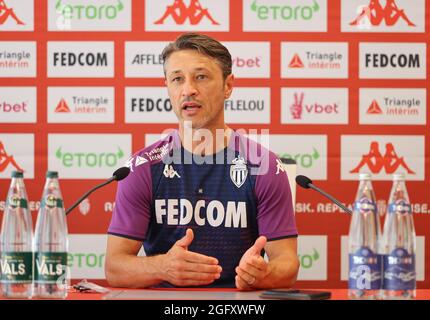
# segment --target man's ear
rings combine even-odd
[[[233,88],[234,78],[233,74],[231,74],[227,76],[224,82],[225,99],[228,99],[231,95]]]

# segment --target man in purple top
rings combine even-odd
[[[232,61],[229,51],[216,40],[204,35],[189,33],[181,36],[163,50],[165,80],[173,110],[179,119],[179,129],[171,132],[167,137],[139,151],[129,159],[130,175],[119,183],[116,198],[116,202],[109,230],[105,270],[107,279],[111,286],[131,287],[168,286],[235,287],[244,290],[290,287],[296,282],[299,266],[297,255],[297,233],[288,178],[278,158],[273,153],[226,126],[224,119],[224,101],[230,97],[233,88]],[[143,242],[146,256],[137,256]],[[267,253],[268,261],[263,258],[263,252]]]

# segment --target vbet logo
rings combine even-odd
[[[235,42],[223,42],[223,45],[230,51],[232,58],[232,71],[236,79],[237,78],[270,78],[270,42],[245,42],[237,41]]]
[[[104,179],[110,177],[113,171],[124,164],[130,156],[131,152],[131,144],[132,138],[131,134],[48,134],[48,166],[49,170],[58,171],[60,176],[64,179]]]
[[[92,0],[88,1],[80,0],[50,0],[48,3],[48,31],[131,31],[131,0],[106,0],[102,1]]]
[[[107,234],[69,234],[68,266],[70,269],[70,275],[72,279],[105,279],[104,267],[107,242]]]
[[[35,123],[37,116],[37,91],[36,87],[0,87],[0,123]]]
[[[281,103],[282,107],[281,115],[282,123],[295,124],[348,124],[348,88],[281,88]]]
[[[37,62],[36,55],[36,41],[0,41],[0,78],[9,78],[16,77],[31,78],[36,77],[36,66]]]
[[[114,87],[48,87],[48,123],[114,123]]]
[[[302,1],[288,0],[243,0],[243,31],[268,31],[291,32],[327,32],[327,0],[306,0]]]
[[[360,172],[371,172],[373,180],[392,180],[393,173],[405,173],[407,180],[424,181],[425,177],[425,140],[424,136],[397,136],[353,135],[343,135],[341,138],[341,180],[357,180]]]
[[[417,274],[416,281],[425,281],[425,236],[416,236],[416,270]],[[348,236],[341,236],[341,280],[348,281],[349,268],[348,245]]]
[[[110,78],[114,76],[114,42],[92,41],[75,42],[77,41],[63,42],[49,41],[47,46],[48,48],[48,77],[61,77],[74,78],[78,77],[97,78]]]
[[[25,179],[33,179],[34,177],[34,135],[32,134],[8,134],[0,133],[0,179],[10,179],[12,171],[23,171]]]
[[[125,123],[177,123],[177,118],[173,110],[167,91],[165,87],[125,87]]]
[[[426,43],[359,43],[359,75],[361,79],[426,79]]]
[[[229,0],[219,0],[215,1],[205,0],[161,0],[157,1],[145,1],[145,31],[229,31]]]
[[[34,0],[2,0],[0,3],[0,31],[34,31]]]
[[[125,76],[131,78],[164,78],[162,52],[164,48],[168,45],[168,42],[134,41],[127,41],[125,44]]]
[[[343,79],[348,78],[348,43],[338,42],[281,42],[281,78],[336,78]]]
[[[300,268],[298,276],[298,280],[327,280],[327,235],[321,236],[298,236],[298,256],[300,263]]]
[[[425,0],[416,0],[412,1],[408,0],[342,0],[341,7],[341,28],[342,32],[406,32],[410,33],[425,32]]]
[[[229,99],[225,101],[224,105],[225,115],[225,121],[228,123],[233,123],[248,124],[259,123],[270,124],[270,103],[271,99],[270,94],[270,88],[259,88],[261,87],[250,88],[236,87],[233,91]]]
[[[274,152],[280,158],[294,159],[297,163],[297,175],[304,175],[313,177],[313,180],[327,180],[327,135],[291,135],[271,134],[268,136],[250,134],[249,138],[261,144],[266,148]]]
[[[381,88],[360,88],[359,94],[360,124],[371,124],[382,125],[386,124],[419,125],[426,125],[426,89]]]

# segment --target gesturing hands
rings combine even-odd
[[[163,273],[162,278],[172,284],[178,286],[190,286],[207,285],[220,278],[220,276],[222,269],[218,264],[218,260],[216,258],[188,251],[188,246],[192,243],[194,236],[192,229],[187,229],[185,236],[176,242],[166,254],[164,257],[161,268]]]
[[[250,290],[258,287],[258,282],[266,277],[269,272],[268,268],[268,264],[261,255],[261,251],[266,244],[267,240],[265,236],[260,236],[255,242],[253,246],[248,249],[244,254],[235,270],[237,275],[236,274],[235,281],[236,287],[241,290]]]

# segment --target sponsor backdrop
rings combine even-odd
[[[226,120],[234,129],[245,129],[250,136],[260,140],[280,156],[294,159],[298,162],[297,173],[308,175],[318,185],[350,206],[356,195],[358,172],[372,172],[380,216],[384,220],[393,172],[405,172],[418,236],[417,246],[418,288],[430,288],[430,149],[430,119],[427,108],[430,32],[429,27],[430,1],[422,0],[195,0],[89,0],[0,0],[0,213],[4,208],[12,170],[24,169],[30,206],[35,221],[47,169],[58,170],[66,207],[70,205],[87,189],[109,177],[116,168],[125,164],[132,153],[157,139],[164,130],[175,127],[176,120],[165,89],[160,54],[163,47],[183,31],[201,31],[216,37],[230,49],[233,57],[236,90],[225,104]],[[299,276],[299,287],[346,288],[346,248],[350,217],[313,191],[297,189],[295,209],[299,232],[299,254],[302,267]],[[69,263],[73,278],[104,279],[106,232],[114,205],[116,185],[112,184],[100,190],[82,203],[68,218],[70,237]]]

